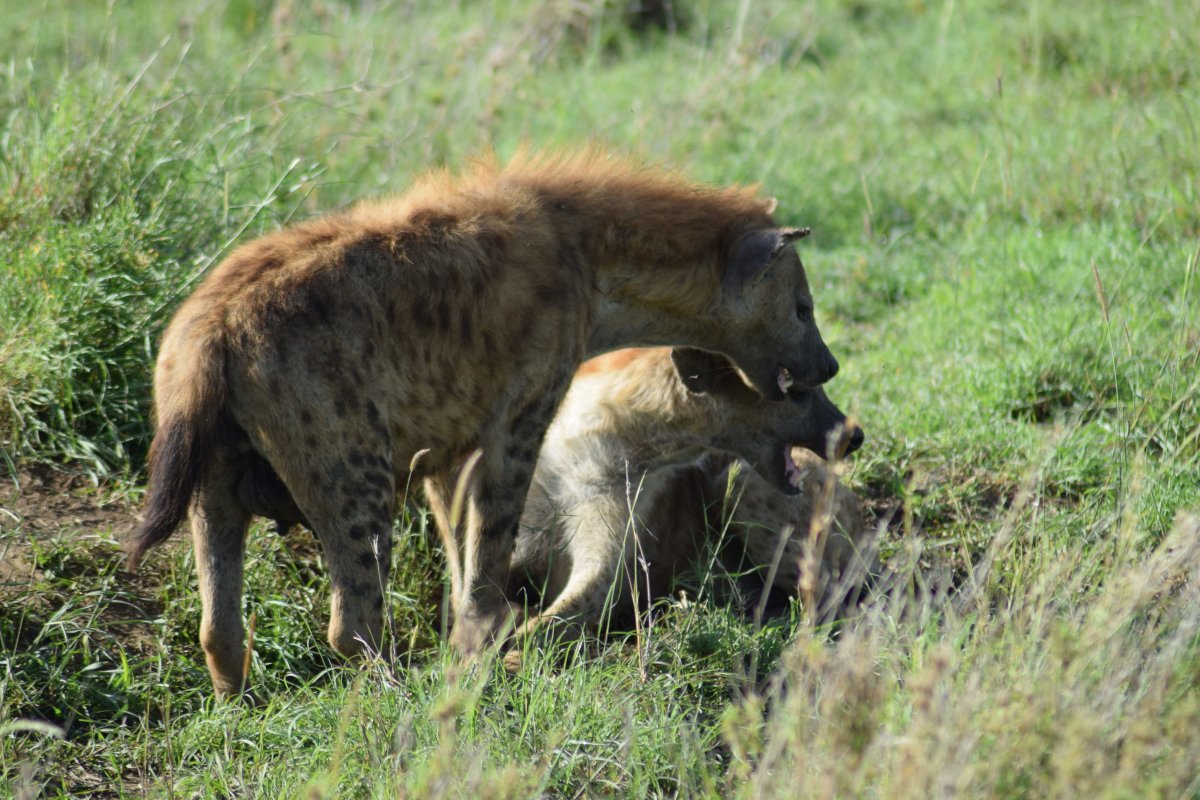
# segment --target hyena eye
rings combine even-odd
[[[801,300],[796,304],[796,315],[799,320],[804,322],[811,321],[813,317],[813,306],[811,301]]]

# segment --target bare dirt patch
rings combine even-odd
[[[0,605],[0,616],[20,619],[18,640],[8,645],[19,645],[36,633],[42,623],[67,603],[80,603],[79,598],[92,597],[97,606],[97,622],[127,647],[137,650],[152,646],[153,635],[151,621],[161,615],[159,596],[165,577],[166,560],[161,557],[150,561],[135,575],[122,569],[120,543],[137,523],[137,509],[111,487],[95,485],[88,476],[78,471],[31,466],[21,468],[14,477],[0,484]]]
[[[118,541],[131,530],[136,521],[134,510],[121,500],[106,500],[107,492],[81,473],[36,466],[21,469],[14,478],[0,487],[0,596],[44,578],[43,553],[56,548],[74,549],[76,545],[91,552],[101,541]],[[117,557],[116,550],[110,547],[105,561]]]

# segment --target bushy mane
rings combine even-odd
[[[735,239],[747,230],[772,226],[772,201],[760,197],[757,186],[716,187],[691,181],[675,170],[643,164],[593,144],[580,150],[519,151],[504,165],[491,152],[476,158],[460,173],[442,168],[420,176],[406,192],[390,200],[361,205],[353,215],[364,225],[383,230],[393,229],[398,222],[410,228],[423,220],[472,226],[472,221],[491,220],[491,224],[518,227],[517,221],[530,212],[554,215],[571,231],[595,266],[605,271],[618,291],[638,298],[639,302],[685,313],[697,313],[719,296],[721,261]]]

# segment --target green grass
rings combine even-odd
[[[679,32],[632,31],[619,3],[295,4],[229,0],[200,7],[4,3],[0,67],[0,452],[13,477],[0,492],[0,782],[14,796],[156,795],[535,796],[1200,796],[1200,648],[1196,511],[1200,503],[1200,13],[1191,3],[833,2],[678,0]],[[531,651],[515,675],[488,661],[464,669],[439,645],[441,566],[420,513],[399,523],[391,606],[397,665],[344,666],[323,643],[328,586],[309,535],[252,537],[246,607],[256,615],[254,678],[268,700],[263,709],[213,705],[197,640],[199,605],[183,533],[135,579],[116,568],[116,541],[134,514],[149,431],[149,381],[156,340],[175,303],[234,245],[281,223],[403,187],[415,173],[492,148],[571,145],[595,137],[715,183],[758,182],[780,201],[780,221],[815,228],[802,247],[826,338],[844,366],[829,393],[864,422],[868,442],[847,479],[890,524],[882,544],[897,587],[840,635],[808,626],[801,609],[760,631],[720,601],[664,604],[644,633],[571,653]],[[110,505],[98,516],[57,508],[28,485],[47,465],[87,475],[71,495]],[[939,600],[950,578],[965,586],[974,570],[979,586],[951,607]],[[52,514],[47,527],[29,509],[38,496]]]

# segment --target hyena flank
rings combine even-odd
[[[422,479],[444,537],[451,541],[453,644],[468,655],[484,646],[509,619],[504,594],[516,530],[542,438],[577,366],[586,358],[627,345],[686,344],[728,354],[763,396],[782,401],[787,387],[812,388],[832,378],[838,367],[814,324],[809,286],[792,242],[808,231],[775,225],[772,202],[748,188],[710,188],[592,150],[570,155],[518,156],[504,168],[485,158],[461,176],[439,171],[420,180],[406,193],[269,234],[234,250],[183,303],[164,334],[155,374],[156,429],[143,522],[127,545],[131,569],[189,513],[203,608],[200,637],[218,696],[244,689],[242,601],[244,542],[257,476],[279,481],[323,546],[332,584],[329,642],[347,655],[378,646],[397,486]],[[448,532],[450,498],[462,468],[475,452],[460,526]]]
[[[773,584],[797,594],[801,556],[812,533],[832,543],[830,555],[845,556],[863,536],[861,508],[855,496],[798,451],[840,456],[860,448],[864,435],[819,389],[789,389],[786,402],[769,402],[747,385],[727,357],[690,348],[621,351],[587,363],[581,368],[546,436],[533,479],[515,549],[512,590],[529,585],[541,594],[541,612],[523,622],[519,634],[542,629],[567,640],[615,615],[628,616],[636,597],[646,600],[665,595],[677,571],[695,565],[710,543],[710,531],[721,528],[722,505],[731,485],[749,501],[734,508],[730,529],[751,565],[766,573],[774,566]],[[818,531],[813,525],[814,513],[827,515]],[[734,463],[751,468],[738,475]]]

